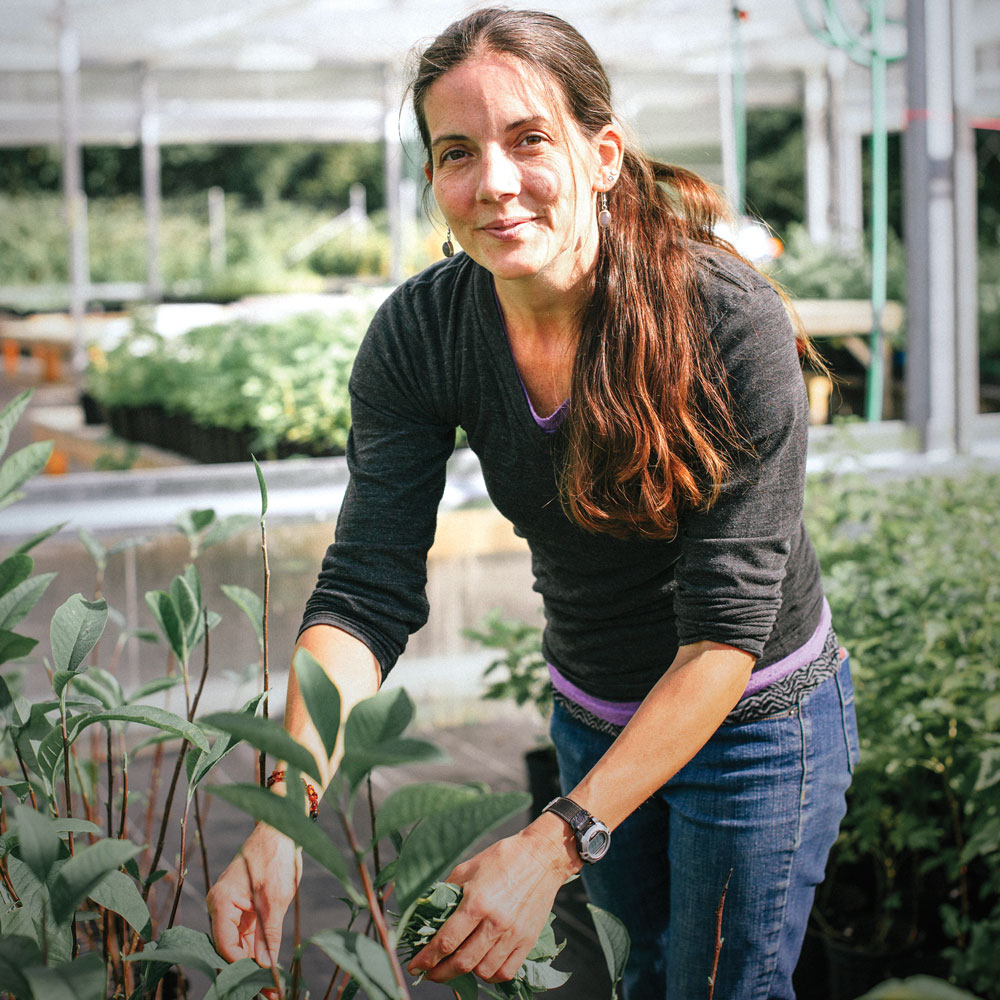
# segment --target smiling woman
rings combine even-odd
[[[702,996],[716,956],[715,907],[729,876],[715,994],[731,1000],[787,998],[814,893],[839,824],[857,747],[849,669],[832,629],[815,554],[801,521],[808,407],[798,359],[809,347],[797,340],[778,292],[713,232],[724,203],[706,183],[687,171],[650,160],[635,147],[613,112],[607,76],[587,42],[564,20],[539,12],[484,8],[455,23],[418,55],[411,91],[431,188],[449,228],[445,260],[400,286],[377,313],[360,349],[351,378],[350,487],[302,624],[299,644],[314,654],[341,691],[344,712],[376,688],[427,615],[425,563],[457,425],[480,458],[490,497],[528,542],[547,617],[543,645],[554,689],[553,731],[564,793],[524,830],[485,849],[448,876],[463,889],[461,904],[409,965],[442,983],[470,970],[486,981],[510,980],[537,938],[561,883],[580,868],[593,901],[623,919],[633,939],[625,983],[628,1000]],[[274,950],[292,889],[278,872],[294,870],[294,847],[262,825],[211,892],[219,952],[232,959]],[[284,722],[296,739],[322,752],[293,679]]]

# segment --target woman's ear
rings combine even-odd
[[[425,176],[429,184],[432,183],[432,171],[430,161],[426,161],[424,166],[424,170]]]
[[[594,183],[594,191],[608,191],[613,186],[614,180],[620,174],[625,148],[624,138],[621,128],[616,121],[612,121],[601,130],[597,137],[598,167]]]

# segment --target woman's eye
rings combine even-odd
[[[465,151],[461,149],[451,149],[446,151],[441,155],[440,160],[441,163],[457,161],[465,155]]]
[[[540,134],[529,134],[521,140],[521,145],[535,145],[539,144],[545,140],[544,136]]]

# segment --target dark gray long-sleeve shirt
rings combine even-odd
[[[818,563],[801,518],[807,433],[807,403],[792,330],[780,297],[762,276],[729,255],[711,252],[701,257],[701,285],[711,331],[725,368],[736,413],[756,453],[708,512],[684,512],[674,541],[624,540],[586,532],[568,520],[558,499],[553,457],[556,440],[535,423],[510,350],[489,273],[464,254],[430,267],[396,289],[375,316],[357,357],[351,379],[353,425],[346,453],[351,477],[335,535],[306,608],[302,628],[321,623],[339,626],[369,645],[386,674],[427,615],[426,563],[456,427],[461,425],[480,460],[491,499],[530,545],[535,582],[545,609],[544,653],[565,678],[595,697],[624,701],[641,699],[669,666],[681,644],[713,639],[756,655],[757,670],[781,659],[807,641],[819,621],[823,602]]]

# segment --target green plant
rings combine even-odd
[[[939,476],[877,482],[859,477],[812,481],[807,504],[811,530],[825,573],[826,588],[840,637],[852,656],[862,754],[849,795],[849,809],[833,852],[816,913],[833,931],[873,948],[909,942],[945,954],[957,983],[996,998],[1000,956],[994,945],[1000,932],[1000,638],[1000,582],[995,571],[995,554],[1000,543],[1000,513],[996,507],[1000,476],[983,470],[956,477]]]
[[[404,691],[381,694],[355,707],[343,725],[343,758],[324,800],[344,829],[346,848],[305,817],[301,776],[320,777],[316,759],[262,712],[267,687],[238,711],[197,715],[209,668],[209,639],[220,618],[208,605],[196,561],[206,548],[247,527],[247,517],[219,519],[210,509],[181,516],[176,525],[188,540],[190,561],[165,590],[148,591],[145,600],[159,633],[139,637],[163,640],[167,673],[126,693],[113,670],[128,635],[103,597],[71,596],[53,613],[47,667],[50,691],[34,699],[24,696],[17,674],[0,675],[0,752],[21,774],[0,779],[0,995],[22,1000],[187,997],[190,987],[173,966],[198,971],[210,980],[206,1000],[248,1000],[266,987],[291,1000],[307,995],[300,959],[307,948],[317,949],[334,963],[329,992],[339,983],[337,996],[400,1000],[409,994],[396,949],[420,938],[429,903],[428,887],[448,872],[479,836],[525,808],[523,793],[491,794],[480,786],[431,782],[398,788],[375,811],[369,782],[373,769],[442,758],[435,744],[405,736],[414,708]],[[206,887],[210,882],[201,797],[213,769],[245,740],[258,751],[286,761],[288,797],[276,797],[258,783],[216,786],[213,793],[287,834],[340,884],[353,916],[347,928],[327,928],[302,939],[297,917],[294,949],[287,975],[276,963],[264,970],[248,959],[228,965],[205,934],[176,922],[192,849],[188,830],[194,827]],[[52,532],[30,539],[0,563],[0,664],[15,663],[32,653],[38,641],[13,631],[52,584],[54,573],[35,577],[29,551]],[[340,734],[340,697],[322,668],[305,652],[293,662],[305,702],[330,755]],[[452,983],[463,1000],[479,994],[525,998],[560,977],[547,966],[557,949],[548,927],[520,981],[508,989],[487,987],[468,975]],[[45,464],[50,446],[42,443],[17,452],[0,465],[0,508],[16,500],[21,486]],[[227,587],[225,593],[251,619],[266,663],[268,565],[265,557],[265,598],[245,588]],[[143,749],[153,750],[145,817],[136,817],[128,770]],[[83,531],[80,538],[95,562],[99,593],[110,557],[143,541],[131,538],[110,547]],[[0,456],[27,401],[26,393],[0,414]],[[148,703],[153,694],[177,687],[183,689],[183,714]],[[98,665],[109,621],[121,627],[107,670]],[[266,555],[267,488],[259,466],[262,546]],[[180,834],[175,861],[166,843],[170,831]],[[136,741],[137,732],[153,733],[151,739]]]
[[[547,663],[541,651],[542,630],[540,626],[522,622],[514,622],[503,619],[499,612],[494,611],[485,617],[477,628],[464,630],[464,635],[488,648],[502,650],[502,655],[493,660],[484,671],[484,677],[495,677],[483,693],[484,698],[496,700],[510,699],[518,706],[532,704],[543,722],[548,720],[552,706],[552,692]]]

